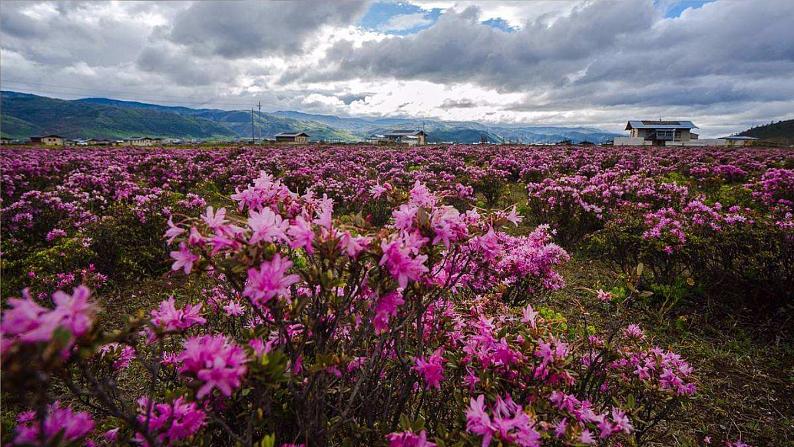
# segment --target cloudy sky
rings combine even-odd
[[[0,2],[0,82],[2,88],[64,98],[99,96],[192,107],[244,109],[261,102],[264,111],[289,110],[356,116],[405,116],[554,125],[588,125],[620,132],[627,118],[691,119],[701,127],[701,136],[719,136],[763,122],[794,117],[794,0],[672,0],[434,1],[338,0],[310,2],[12,2]]]

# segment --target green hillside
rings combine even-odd
[[[758,138],[762,140],[781,144],[790,145],[794,144],[794,119],[789,120],[774,122],[769,124],[751,128],[739,134],[741,136],[748,136]]]
[[[251,112],[246,110],[229,111],[216,109],[196,109],[174,106],[166,106],[130,101],[123,101],[104,98],[84,98],[76,101],[83,104],[104,105],[127,109],[150,110],[177,114],[188,117],[200,118],[214,122],[234,132],[236,136],[248,139],[251,135]],[[261,112],[254,112],[254,120],[256,137],[267,138],[273,138],[277,133],[301,131],[308,133],[312,141],[321,140],[338,140],[351,142],[359,139],[345,129],[339,129],[320,122],[299,120],[274,114]]]
[[[0,131],[4,137],[23,138],[41,134],[57,134],[69,138],[122,138],[142,135],[149,136],[187,138],[234,138],[237,134],[225,126],[205,119],[154,110],[135,109],[83,103],[5,91],[0,93],[0,111],[2,115]]]
[[[197,109],[104,98],[87,98],[76,100],[63,100],[22,93],[3,91],[0,95],[0,134],[15,139],[25,139],[34,135],[55,133],[68,138],[125,138],[133,136],[147,136],[227,140],[251,138],[252,132],[252,113],[248,110]],[[358,118],[304,113],[293,111],[272,112],[255,112],[253,117],[256,138],[272,138],[280,132],[307,132],[313,142],[318,140],[348,142],[362,141],[374,134],[380,134],[396,128],[407,129],[425,129],[429,142],[477,143],[484,139],[492,143],[515,141],[526,143],[551,142],[569,140],[573,142],[588,141],[599,143],[611,140],[616,135],[597,129],[574,127],[546,127],[423,119],[397,118]]]

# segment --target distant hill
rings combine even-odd
[[[741,136],[748,136],[758,138],[762,140],[781,144],[790,145],[794,144],[794,119],[789,120],[774,122],[769,124],[751,128],[739,134]]]
[[[3,90],[0,94],[0,133],[7,137],[24,139],[34,135],[55,133],[70,138],[124,138],[134,136],[149,136],[225,140],[246,139],[251,136],[251,112],[246,110],[226,110],[169,106],[104,98],[87,98],[75,100],[64,100]],[[386,132],[393,129],[425,129],[429,142],[475,143],[484,140],[495,143],[512,141],[526,143],[550,143],[568,140],[576,143],[584,141],[599,143],[610,141],[617,135],[597,129],[578,127],[528,126],[517,124],[490,124],[470,122],[404,118],[363,118],[304,113],[296,111],[280,111],[271,113],[254,112],[254,124],[257,136],[272,138],[276,133],[302,131],[308,133],[313,141],[317,140],[350,142],[366,140],[369,136]]]
[[[123,108],[108,105],[84,103],[50,98],[40,96],[3,91],[0,95],[0,131],[2,135],[12,138],[27,138],[33,135],[56,134],[69,138],[122,138],[142,135],[164,137],[231,138],[237,135],[228,128],[210,120],[154,110]]]
[[[109,105],[122,108],[152,110],[212,121],[232,131],[235,137],[244,138],[251,138],[251,112],[246,110],[229,111],[217,109],[196,109],[174,106],[166,106],[129,101],[124,101],[102,98],[86,98],[75,101],[82,103]],[[254,118],[255,132],[257,137],[270,138],[281,132],[303,131],[309,134],[312,140],[335,140],[351,142],[358,140],[353,135],[343,129],[339,129],[314,121],[297,120],[272,114],[254,111]]]
[[[550,143],[569,140],[575,143],[586,141],[601,143],[612,141],[618,134],[608,132],[598,129],[578,127],[532,126],[517,124],[491,124],[463,121],[444,121],[428,119],[394,118],[363,118],[339,117],[331,115],[311,114],[293,111],[277,111],[273,115],[304,121],[320,122],[336,128],[345,129],[362,138],[396,128],[417,129],[424,129],[428,135],[428,142],[437,142],[452,141],[462,143],[478,143],[484,137],[488,142],[497,143],[511,141],[526,143]]]

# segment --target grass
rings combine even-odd
[[[638,323],[658,346],[679,352],[694,368],[698,383],[698,392],[688,406],[665,426],[654,445],[702,445],[703,437],[711,435],[716,441],[723,435],[732,440],[741,439],[755,446],[794,446],[794,348],[791,326],[779,321],[780,315],[769,319],[725,305],[715,304],[719,297],[712,297],[714,302],[708,309],[685,302],[660,320],[648,305],[639,304],[616,313],[614,305],[600,303],[589,289],[608,288],[621,282],[619,277],[598,261],[575,255],[562,271],[568,284],[565,288],[546,298],[544,304],[564,314],[571,324],[591,324],[606,330]]]

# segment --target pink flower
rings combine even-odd
[[[170,244],[181,234],[185,232],[184,229],[174,225],[172,216],[170,215],[167,223],[169,228],[165,231],[165,236],[167,239],[167,243]]]
[[[521,322],[528,324],[533,329],[537,329],[536,322],[537,316],[540,314],[532,308],[531,304],[529,304],[522,310],[522,315]]]
[[[416,206],[430,208],[434,206],[436,202],[436,198],[428,189],[424,184],[417,180],[414,186],[410,192],[410,202]]]
[[[488,446],[493,436],[493,432],[494,428],[491,422],[490,418],[485,409],[484,401],[485,397],[484,395],[479,395],[475,401],[474,397],[470,399],[470,405],[466,412],[466,417],[467,421],[466,430],[469,432],[483,437],[482,444],[484,446]]]
[[[410,431],[402,432],[394,432],[386,436],[389,441],[389,447],[435,447],[437,444],[427,441],[426,436],[426,431],[422,430],[418,435]]]
[[[179,246],[179,250],[170,252],[170,257],[175,260],[172,266],[172,270],[176,271],[182,268],[185,274],[189,274],[192,269],[193,263],[199,259],[199,256],[191,252],[185,243],[183,241]]]
[[[340,241],[341,247],[349,257],[354,259],[358,257],[359,254],[367,248],[371,241],[371,238],[363,236],[353,236],[348,232],[344,232]]]
[[[264,208],[261,212],[251,211],[248,220],[248,225],[252,231],[252,235],[249,241],[250,244],[255,244],[261,241],[274,242],[278,240],[287,241],[286,233],[289,227],[289,222],[283,220],[281,216],[275,213],[269,208]]]
[[[243,315],[244,309],[238,301],[234,300],[230,300],[229,302],[225,304],[223,308],[227,315],[232,316],[238,316]]]
[[[418,211],[418,207],[408,204],[404,204],[392,212],[395,222],[394,224],[395,228],[405,231],[409,231],[413,226],[414,220]]]
[[[524,447],[540,447],[540,434],[535,428],[535,422],[527,414],[522,407],[515,403],[509,395],[504,398],[498,397],[492,409],[492,418],[487,414],[484,404],[484,396],[480,395],[477,399],[471,398],[469,408],[466,413],[467,419],[467,432],[482,436],[482,446],[488,446],[495,436],[504,444],[513,444]]]
[[[202,219],[207,225],[209,227],[214,230],[224,225],[226,212],[225,208],[219,209],[215,214],[213,206],[208,206],[204,215],[202,215]]]
[[[587,429],[584,429],[581,434],[579,441],[583,444],[587,445],[591,445],[595,444],[595,440],[591,431]]]
[[[400,305],[404,304],[404,300],[399,292],[395,291],[392,291],[381,297],[378,301],[375,307],[375,315],[373,322],[377,334],[381,334],[387,330],[389,319],[397,314],[397,310]]]
[[[206,323],[206,319],[201,316],[202,304],[192,305],[188,304],[182,309],[175,308],[175,301],[173,297],[169,297],[168,299],[161,302],[159,308],[151,311],[151,323],[166,332],[174,332],[184,330],[196,325],[202,325]]]
[[[248,279],[244,290],[243,295],[251,298],[252,302],[260,306],[265,304],[274,297],[289,295],[289,287],[299,281],[299,276],[295,274],[285,275],[285,273],[292,265],[291,261],[282,259],[280,254],[276,253],[270,261],[265,261],[261,264],[259,269],[251,268],[248,271]]]
[[[120,343],[109,343],[101,346],[99,350],[101,357],[104,358],[108,355],[112,355],[114,358],[113,367],[116,369],[126,369],[130,363],[136,356],[136,350],[131,346],[118,344]]]
[[[386,187],[379,185],[381,184],[376,184],[371,187],[369,191],[372,197],[376,199],[381,197],[384,193],[388,192],[388,190]]]
[[[625,413],[618,408],[614,407],[612,409],[612,417],[614,424],[614,429],[617,431],[621,431],[629,435],[633,430],[633,426],[630,420]]]
[[[624,330],[624,335],[629,338],[633,338],[639,340],[644,339],[645,335],[644,333],[637,324],[631,324],[626,328]]]
[[[176,359],[182,365],[178,368],[180,373],[189,373],[204,383],[197,392],[197,397],[200,399],[209,394],[214,388],[218,388],[224,396],[230,396],[233,389],[240,386],[240,382],[246,371],[245,363],[247,360],[243,349],[222,335],[207,335],[192,337],[186,340],[184,344],[184,349]]]
[[[433,388],[440,389],[440,383],[443,379],[443,369],[441,351],[439,350],[435,352],[427,359],[423,356],[414,359],[416,365],[412,368],[422,376],[426,384],[427,389]]]
[[[391,242],[382,241],[381,246],[383,251],[383,255],[379,263],[381,266],[385,265],[389,271],[397,280],[400,287],[405,288],[410,280],[418,280],[422,274],[429,271],[423,262],[427,259],[427,255],[419,255],[414,258],[410,258],[409,250],[401,245],[399,240],[395,240]]]
[[[89,301],[90,293],[89,289],[83,285],[75,288],[71,296],[62,291],[55,292],[52,297],[56,307],[50,310],[35,303],[26,291],[23,293],[24,299],[8,298],[9,309],[3,311],[1,327],[4,342],[2,347],[6,348],[16,342],[28,343],[47,342],[51,340],[56,329],[61,328],[68,330],[71,336],[65,348],[69,348],[75,339],[84,335],[91,330],[96,307]]]
[[[205,423],[206,415],[194,402],[187,402],[183,397],[179,397],[171,403],[151,403],[147,397],[141,397],[138,401],[138,421],[143,424],[147,423],[151,434],[164,445],[174,445],[192,436],[200,430]],[[135,441],[149,447],[144,437],[140,433],[135,436]]]
[[[600,288],[597,292],[597,298],[602,302],[607,302],[611,301],[613,297],[612,294],[601,289]]]
[[[298,216],[286,232],[292,238],[292,242],[290,244],[290,248],[296,249],[301,248],[305,249],[308,254],[313,254],[314,250],[313,244],[314,234],[310,224],[304,220],[302,216]]]
[[[58,435],[62,436],[62,440],[75,443],[87,436],[94,428],[94,422],[90,414],[83,412],[75,412],[69,407],[61,407],[60,402],[57,401],[48,406],[43,425],[43,438],[48,441],[52,441]],[[38,445],[42,435],[40,430],[42,425],[35,418],[25,417],[19,419],[20,424],[16,428],[16,435],[13,442],[18,445]]]

